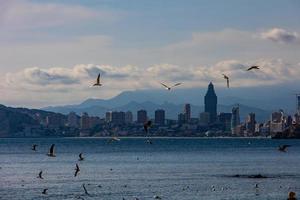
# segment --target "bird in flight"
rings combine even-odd
[[[44,179],[42,176],[43,171],[41,170],[39,173],[37,178]]]
[[[278,149],[279,151],[283,152],[287,152],[287,148],[291,146],[289,145],[281,145],[283,146],[279,146]]]
[[[144,130],[147,134],[148,133],[148,129],[151,127],[152,123],[152,121],[150,120],[148,121],[144,124]]]
[[[254,66],[256,65],[250,67],[245,71],[250,71],[254,69],[260,69],[259,66]]]
[[[47,190],[47,188],[43,190],[42,194],[47,195],[48,188]]]
[[[36,147],[39,145],[33,144],[32,146],[32,150],[35,151],[36,151]]]
[[[226,79],[227,83],[227,88],[229,88],[229,77],[227,75],[223,74],[222,74],[224,79]]]
[[[174,87],[181,85],[183,83],[177,83],[171,86],[167,86],[166,84],[162,83],[160,83],[161,85],[165,87],[165,89],[167,89],[169,91]]]
[[[92,86],[102,86],[102,84],[100,82],[100,73],[99,73],[95,84]]]
[[[56,157],[55,152],[54,154],[54,150],[55,144],[52,144],[49,150],[49,153],[47,155],[50,157]]]
[[[79,161],[83,161],[84,160],[83,153],[80,153],[79,156]]]
[[[80,171],[79,165],[77,163],[75,169],[74,177],[76,177]]]

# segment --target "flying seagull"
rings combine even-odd
[[[121,140],[117,137],[113,137],[109,139],[108,143],[110,143],[119,141]]]
[[[37,178],[44,179],[42,176],[43,171],[41,170],[39,173]]]
[[[84,160],[83,153],[80,153],[79,156],[79,161],[83,161]]]
[[[164,89],[167,89],[169,91],[174,87],[181,85],[183,83],[177,83],[171,86],[172,87],[165,85],[167,84],[161,83],[160,84],[166,88]]]
[[[47,195],[48,188],[47,190],[47,188],[43,190],[42,194]]]
[[[290,147],[290,145],[281,145],[283,146],[279,146],[278,149],[278,150],[282,152],[286,152],[288,147]]]
[[[55,144],[52,144],[49,150],[49,153],[47,155],[50,157],[56,157],[55,152],[54,154],[54,150]]]
[[[152,121],[150,120],[148,121],[144,124],[144,129],[146,133],[148,133],[148,129],[151,127],[152,123]]]
[[[77,164],[76,163],[75,174],[74,172],[74,177],[76,177],[80,171],[79,165]]]
[[[89,194],[85,186],[85,184],[82,184],[82,186],[86,195],[90,195]]]
[[[227,84],[227,88],[229,88],[229,77],[227,75],[223,74],[222,74],[224,78],[225,80],[226,78]]]
[[[100,73],[99,73],[95,84],[92,86],[102,86],[102,84],[100,82]]]
[[[259,66],[254,66],[256,65],[250,67],[245,71],[249,71],[255,69],[260,69]]]
[[[32,146],[32,150],[35,151],[36,151],[36,147],[39,145],[33,144]]]

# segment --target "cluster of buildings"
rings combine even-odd
[[[217,109],[218,99],[214,89],[214,85],[210,83],[206,94],[204,98],[204,111],[200,113],[195,119],[191,116],[192,110],[190,104],[185,104],[181,113],[178,114],[177,120],[171,119],[166,119],[166,112],[162,109],[155,110],[154,114],[154,118],[150,118],[146,110],[138,110],[135,119],[132,112],[115,111],[107,112],[103,118],[95,116],[89,116],[86,112],[79,116],[73,112],[66,115],[57,114],[47,115],[46,117],[39,119],[39,115],[34,115],[34,117],[39,123],[33,125],[29,127],[31,129],[25,129],[26,133],[24,136],[80,136],[84,137],[91,136],[146,136],[142,126],[146,121],[151,120],[153,125],[151,126],[149,134],[153,136],[167,136],[172,137],[185,136],[208,137],[220,136],[229,137],[251,137],[255,136],[270,137],[300,137],[300,128],[297,127],[300,125],[300,97],[298,97],[298,113],[293,116],[286,115],[282,110],[272,113],[270,119],[264,123],[257,123],[255,113],[249,113],[243,123],[240,119],[240,110],[239,105],[234,106],[231,112],[226,113],[224,112],[218,113]]]

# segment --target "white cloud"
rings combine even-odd
[[[71,68],[54,67],[48,69],[44,69],[37,67],[27,68],[13,74],[11,73],[6,74],[6,82],[1,84],[4,87],[0,88],[7,94],[5,98],[15,100],[16,98],[25,99],[29,96],[33,101],[39,98],[39,101],[47,102],[47,104],[61,104],[80,101],[90,97],[105,98],[109,98],[123,91],[128,90],[156,88],[161,88],[160,81],[164,82],[168,84],[172,84],[178,81],[185,83],[181,87],[185,88],[194,87],[206,87],[208,82],[213,81],[219,87],[225,87],[225,82],[222,76],[223,73],[230,77],[232,87],[243,87],[278,84],[298,80],[300,75],[300,71],[299,64],[291,64],[279,59],[262,59],[254,62],[243,62],[236,60],[227,60],[221,61],[211,66],[182,66],[167,64],[159,64],[150,66],[145,69],[135,66],[119,66],[84,64],[75,66]],[[95,88],[91,87],[99,72],[102,74],[103,87],[99,88]],[[246,72],[247,67],[254,64],[260,66],[261,70]]]
[[[263,39],[267,39],[275,42],[286,43],[293,43],[299,40],[300,38],[299,34],[296,32],[290,32],[284,29],[278,28],[275,28],[271,29],[260,34]]]

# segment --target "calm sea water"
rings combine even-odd
[[[119,200],[126,199],[132,200],[136,197],[141,200],[152,199],[156,195],[164,199],[176,200],[219,199],[237,200],[256,199],[266,200],[270,199],[286,199],[288,191],[295,191],[300,199],[300,140],[243,139],[232,139],[160,138],[153,139],[153,145],[147,144],[143,138],[125,138],[118,142],[108,144],[107,139],[93,138],[40,138],[38,139],[0,139],[0,199],[87,199]],[[231,177],[236,174],[245,175],[261,174],[270,178],[258,179],[243,177]],[[51,143],[56,144],[56,151],[57,157],[53,158],[46,156]],[[277,145],[288,144],[292,145],[285,154],[277,151]],[[77,162],[81,169],[78,176],[74,178],[74,169]],[[44,171],[44,180],[36,178],[40,170]],[[77,155],[82,151],[86,159],[80,162]],[[37,152],[32,151],[30,146],[34,143],[38,144]],[[82,186],[84,182],[90,195],[85,195]],[[42,195],[43,188],[48,188],[48,195]],[[259,188],[254,188],[257,183]]]

